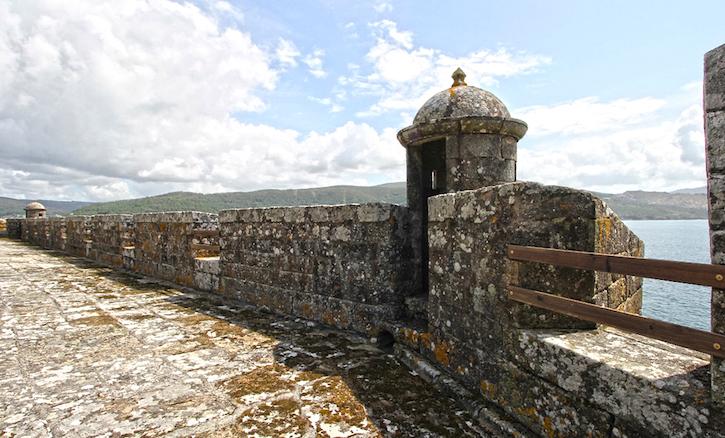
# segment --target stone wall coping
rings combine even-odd
[[[170,211],[168,212],[154,212],[133,214],[133,221],[139,223],[158,222],[192,223],[197,222],[217,222],[219,217],[217,214],[197,211]]]
[[[516,359],[521,365],[554,384],[583,398],[613,414],[619,419],[638,424],[634,429],[666,431],[686,425],[693,434],[698,434],[707,424],[717,420],[707,409],[692,409],[699,405],[703,407],[709,405],[709,382],[702,374],[692,372],[709,366],[709,356],[685,348],[611,328],[587,331],[535,330],[520,330],[518,337]]]
[[[590,192],[563,186],[551,185],[546,185],[534,182],[522,181],[516,181],[489,186],[481,188],[437,195],[428,199],[429,206],[428,210],[429,221],[438,222],[458,217],[460,212],[460,206],[467,202],[483,199],[494,193],[499,197],[512,196],[527,192],[531,194],[541,194],[541,199],[549,199],[553,197],[568,197],[578,202],[573,203],[572,207],[580,206],[584,203],[588,203],[593,207],[586,210],[587,215],[577,214],[577,216],[587,219],[595,219],[597,208],[607,209],[606,204],[599,198]],[[607,211],[616,216],[611,210]],[[514,203],[516,198],[511,198]],[[578,214],[583,212],[577,210]],[[466,219],[465,215],[461,218]]]
[[[65,217],[66,220],[71,221],[86,221],[91,220],[93,216],[87,215],[75,215],[73,216],[69,216]]]
[[[89,217],[92,221],[105,222],[126,222],[133,221],[133,214],[103,214],[99,215],[94,215]]]
[[[222,223],[245,222],[277,222],[294,223],[309,222],[322,223],[327,222],[336,223],[348,221],[359,222],[382,222],[387,221],[396,214],[407,208],[396,204],[380,203],[366,203],[361,204],[316,205],[310,206],[247,208],[224,210],[220,212],[218,220]]]
[[[397,137],[401,144],[406,147],[449,136],[464,134],[494,134],[514,137],[517,141],[523,137],[528,129],[528,125],[524,121],[513,118],[505,118],[476,116],[451,119],[443,119],[428,123],[415,124],[400,130]]]

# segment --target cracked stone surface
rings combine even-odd
[[[85,260],[42,250],[0,238],[0,372],[0,436],[243,436],[303,437],[320,436],[481,436],[475,421],[452,400],[415,375],[394,358],[353,335],[327,329],[306,321],[287,319],[246,308],[220,304],[204,294],[95,265]]]

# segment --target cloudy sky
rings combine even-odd
[[[512,115],[529,123],[529,133],[519,144],[519,179],[612,192],[634,189],[665,190],[705,185],[701,101],[703,53],[725,42],[725,2],[567,2],[563,1],[453,2],[320,0],[316,1],[26,0],[0,0],[0,196],[74,200],[109,200],[158,194],[176,190],[212,192],[350,184],[367,185],[404,180],[404,151],[395,138],[396,131],[410,124],[417,109],[434,93],[449,86],[451,72],[460,65],[468,74],[467,82],[492,91],[506,103]]]

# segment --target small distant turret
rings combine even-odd
[[[24,207],[26,218],[41,218],[46,217],[46,207],[42,204],[38,202],[32,202],[28,204]]]

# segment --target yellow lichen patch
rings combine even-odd
[[[369,425],[365,408],[341,376],[331,376],[314,382],[309,392],[303,394],[303,400],[310,400],[314,403],[311,410],[321,416],[320,422],[324,427],[324,424],[335,425],[340,431],[350,431],[352,427],[365,428]]]
[[[555,431],[553,427],[553,423],[549,417],[544,417],[543,420],[543,427],[549,437],[554,437],[555,435]]]
[[[429,349],[432,348],[431,341],[431,333],[427,332],[422,332],[419,337],[423,348]]]
[[[532,420],[540,425],[546,434],[547,438],[554,438],[557,434],[552,422],[550,418],[540,416],[537,411],[534,407],[523,407],[515,409],[522,415],[531,418]]]
[[[291,398],[283,398],[269,402],[263,403],[242,413],[236,427],[236,431],[239,436],[280,437],[299,437],[308,436],[310,425],[306,418],[300,414],[300,406],[298,402]]]
[[[573,210],[576,208],[576,205],[571,203],[564,202],[560,202],[559,204],[559,208],[564,211]]]
[[[407,328],[402,329],[402,336],[405,342],[409,345],[414,346],[418,346],[419,340],[421,335],[418,331]]]
[[[124,319],[138,321],[157,318],[155,317],[157,316],[150,314],[138,314],[134,315],[127,315],[122,318]]]
[[[495,399],[496,392],[496,388],[494,384],[486,380],[481,380],[480,384],[480,388],[483,394],[488,398],[492,400]]]
[[[612,224],[611,218],[607,217],[603,217],[601,218],[597,218],[596,223],[598,239],[601,242],[605,241],[611,236]]]
[[[322,317],[322,321],[326,324],[332,326],[345,328],[349,325],[349,319],[343,314],[337,314],[333,312],[328,311],[323,313]]]
[[[217,336],[221,337],[244,338],[247,334],[247,330],[237,325],[224,321],[217,321],[211,326],[210,331],[216,334]]]
[[[434,351],[435,357],[438,362],[445,366],[449,366],[450,360],[449,354],[451,349],[449,344],[444,341],[435,344]]]
[[[304,303],[301,307],[303,317],[310,318],[314,315],[312,308],[308,303]]]
[[[222,388],[234,399],[240,401],[247,396],[259,394],[268,394],[281,392],[283,391],[290,392],[294,390],[295,384],[293,380],[288,378],[283,378],[284,375],[289,375],[291,370],[279,364],[274,364],[258,368],[246,374],[231,378],[225,381],[221,384]]]
[[[101,314],[103,315],[91,316],[77,319],[69,321],[70,324],[76,326],[80,325],[89,326],[117,325],[119,325],[118,321],[110,316],[106,314]]]
[[[244,334],[243,338],[238,340],[246,347],[250,348],[254,348],[262,346],[267,346],[276,345],[279,341],[274,338],[267,336],[257,332],[252,331]]]
[[[158,347],[157,352],[165,354],[173,355],[185,353],[211,347],[216,347],[216,344],[207,335],[200,334],[189,339],[185,339],[181,341],[171,342]]]
[[[194,280],[192,275],[190,274],[177,274],[175,278],[175,282],[178,284],[186,286],[191,286],[194,284]]]
[[[126,290],[121,290],[119,293],[124,296],[144,295],[153,294],[155,291],[144,289],[124,289]]]

